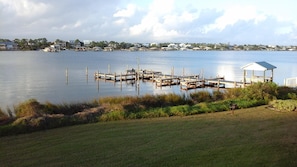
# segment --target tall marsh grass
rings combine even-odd
[[[5,125],[0,128],[1,135],[13,134],[29,132],[37,130],[46,129],[85,123],[91,123],[101,121],[112,121],[128,119],[137,119],[163,117],[178,116],[184,116],[205,113],[226,111],[230,110],[230,104],[236,104],[237,108],[247,108],[267,104],[271,101],[280,97],[283,99],[291,98],[296,100],[296,90],[285,87],[278,87],[273,83],[256,83],[246,88],[238,88],[228,89],[224,91],[213,91],[212,93],[205,91],[192,92],[188,98],[184,95],[168,94],[133,96],[105,97],[88,102],[70,103],[54,104],[49,102],[41,103],[34,99],[30,99],[14,106],[15,118],[11,113],[8,117],[1,108],[0,111],[0,125]],[[290,110],[295,110],[295,106],[291,105],[287,107]],[[282,102],[278,102],[276,105],[282,104]]]

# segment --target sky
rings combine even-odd
[[[83,40],[128,42],[135,43],[169,42],[178,43],[219,43],[242,44],[288,45],[297,45],[297,12],[296,8],[297,4],[297,0],[103,0],[4,0],[0,0],[0,38],[9,39],[21,38],[33,39],[46,37],[49,41],[54,41],[60,39],[65,41],[78,39]]]

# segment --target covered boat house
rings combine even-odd
[[[252,84],[254,82],[273,82],[273,71],[276,67],[264,61],[260,61],[262,62],[256,62],[250,63],[240,68],[244,70],[243,77],[243,84],[248,83]]]

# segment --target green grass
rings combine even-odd
[[[0,161],[2,167],[11,166],[15,167],[20,166],[98,166],[113,166],[187,166],[228,166],[232,167],[257,166],[261,167],[266,166],[272,167],[287,166],[297,166],[297,112],[279,112],[266,109],[264,106],[246,109],[236,110],[234,115],[229,112],[210,113],[192,116],[176,117],[169,117],[149,119],[116,121],[110,122],[104,122],[67,127],[14,136],[9,136],[0,138]]]

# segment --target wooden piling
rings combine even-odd
[[[66,78],[66,85],[68,85],[68,69],[67,67],[65,72]]]

